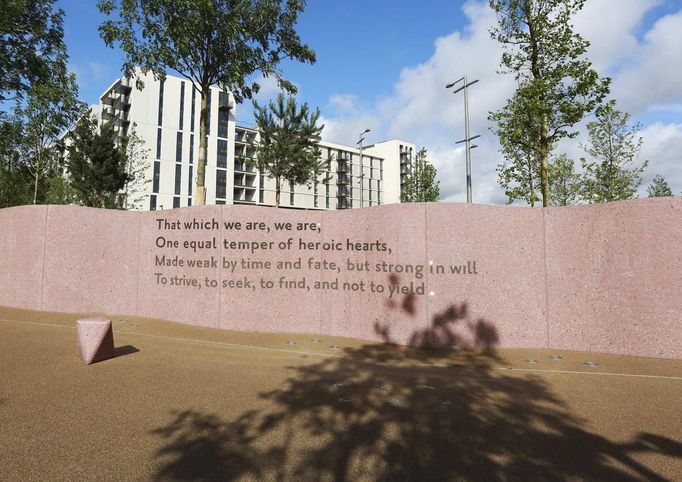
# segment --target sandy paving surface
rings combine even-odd
[[[0,308],[0,481],[269,480],[323,481],[330,480],[501,480],[682,480],[682,361],[541,350],[501,350],[493,355],[426,351],[371,344],[356,340],[310,335],[242,333],[194,327],[155,320],[112,316],[117,357],[87,367],[77,355],[75,325],[78,316]]]

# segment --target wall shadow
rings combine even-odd
[[[345,350],[340,358],[326,359],[306,365],[290,367],[292,374],[278,389],[260,394],[263,407],[232,418],[188,409],[172,413],[167,424],[153,431],[163,442],[156,455],[159,468],[154,480],[268,480],[335,481],[357,480],[420,481],[483,480],[487,481],[588,479],[593,480],[665,480],[634,455],[651,453],[681,456],[682,444],[654,434],[641,433],[624,443],[617,443],[589,430],[581,419],[573,414],[541,378],[494,370],[493,358],[482,353],[456,352],[446,366],[422,366],[414,356],[415,348],[377,345]]]

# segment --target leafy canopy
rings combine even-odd
[[[582,158],[582,163],[585,173],[582,185],[582,196],[588,203],[595,203],[629,199],[637,197],[637,190],[642,180],[641,175],[647,166],[649,161],[644,161],[641,165],[637,165],[637,155],[642,145],[642,137],[636,137],[641,128],[640,124],[629,125],[630,115],[615,108],[617,102],[613,100],[597,109],[595,121],[590,122],[587,126],[589,140],[582,148],[592,157],[592,162]]]
[[[672,191],[664,177],[660,175],[656,175],[653,180],[651,184],[647,189],[648,197],[668,197],[673,195]]]
[[[294,92],[296,86],[282,78],[278,65],[285,57],[313,64],[315,55],[311,48],[302,43],[295,29],[297,18],[305,6],[305,0],[169,0],[100,0],[97,5],[102,14],[117,17],[103,22],[99,28],[100,34],[108,47],[118,42],[127,56],[123,68],[126,76],[133,78],[138,67],[144,72],[152,72],[157,78],[164,78],[166,69],[171,69],[193,82],[203,95],[211,85],[220,85],[231,92],[238,101],[250,97],[260,89],[257,83],[247,81],[248,76],[259,71],[265,76],[274,76],[285,90]]]
[[[254,101],[254,113],[260,136],[257,146],[257,168],[276,180],[276,205],[279,206],[280,180],[284,179],[295,184],[309,184],[318,177],[324,167],[324,162],[319,159],[321,152],[319,145],[324,125],[317,125],[320,114],[319,108],[312,112],[306,102],[298,109],[294,96],[286,98],[281,92],[275,101],[270,101],[268,106],[262,106]]]
[[[563,154],[553,159],[549,166],[551,187],[551,197],[552,205],[559,206],[565,206],[577,204],[579,200],[580,189],[581,185],[581,176],[575,170],[575,165],[574,160],[569,158],[566,154]]]
[[[54,0],[0,0],[0,102],[22,98],[32,85],[37,83],[46,84],[55,77],[53,71],[58,70],[66,74],[66,46],[63,41],[63,18],[64,12],[60,9],[53,11]]]

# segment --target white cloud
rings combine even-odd
[[[663,104],[678,101],[682,98],[682,44],[680,37],[682,30],[682,10],[675,14],[666,16],[658,20],[645,35],[644,40],[637,48],[632,51],[626,66],[618,72],[614,79],[612,91],[614,96],[624,108],[635,115],[646,110],[651,104]]]
[[[643,177],[643,181],[640,191],[640,196],[646,196],[646,189],[655,175],[660,174],[666,179],[675,195],[679,195],[682,191],[682,124],[665,124],[657,122],[648,126],[639,133],[644,138],[640,159],[649,159],[649,166]]]
[[[328,104],[332,111],[336,113],[341,115],[348,114],[356,114],[359,109],[357,105],[357,97],[353,95],[345,94],[337,94],[332,96],[329,100]]]

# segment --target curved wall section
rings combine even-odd
[[[661,198],[587,206],[541,209],[439,203],[383,206],[360,210],[327,212],[282,210],[241,206],[208,206],[152,212],[119,212],[68,206],[31,206],[0,210],[0,305],[46,311],[115,313],[161,318],[195,325],[242,330],[320,333],[404,344],[476,348],[509,347],[553,348],[682,359],[682,198]]]

